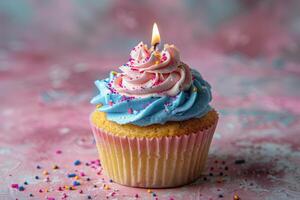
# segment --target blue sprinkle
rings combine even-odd
[[[19,191],[24,191],[26,189],[22,186],[19,186],[18,190],[19,188]]]
[[[77,186],[81,185],[80,182],[76,181],[74,181],[73,184],[73,186]]]
[[[81,164],[81,161],[80,160],[76,160],[74,163],[75,166],[76,164],[76,166]]]
[[[39,176],[35,176],[35,179],[39,179]]]
[[[28,185],[28,182],[26,181],[23,183],[26,185]]]
[[[71,178],[76,176],[76,174],[74,173],[70,173],[72,174],[68,174],[68,178]]]

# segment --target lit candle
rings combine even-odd
[[[160,42],[160,36],[158,28],[156,23],[153,24],[152,36],[151,45],[153,46],[153,50],[155,51],[157,46]]]

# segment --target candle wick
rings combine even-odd
[[[153,46],[153,51],[156,51],[157,47],[159,43],[155,43]]]

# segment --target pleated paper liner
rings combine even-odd
[[[191,182],[195,180],[200,176],[205,164],[212,138],[217,124],[217,121],[208,128],[191,134],[178,136],[166,136],[154,138],[133,138],[117,136],[103,131],[92,124],[92,128],[96,142],[101,162],[106,174],[115,182],[132,187],[155,188],[163,188],[180,186]]]

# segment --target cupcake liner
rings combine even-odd
[[[217,124],[217,119],[214,124],[207,129],[186,135],[174,136],[167,136],[151,138],[133,138],[113,135],[104,131],[92,124],[91,125],[94,135],[102,165],[106,174],[114,181],[120,184],[134,187],[155,188],[162,188],[178,186],[192,182],[200,176],[205,164],[209,149],[210,144]]]

